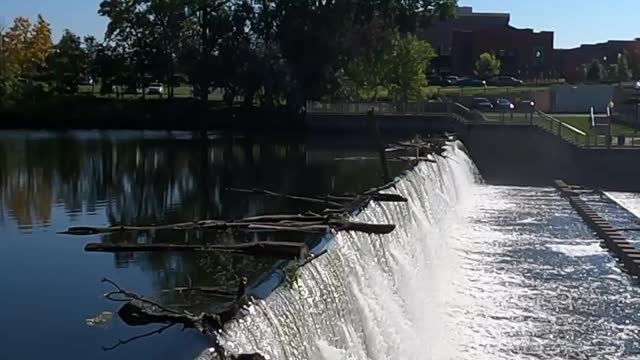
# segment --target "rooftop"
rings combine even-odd
[[[510,18],[510,13],[500,13],[478,12],[474,12],[472,6],[460,6],[456,8],[456,15],[459,17],[497,17]]]

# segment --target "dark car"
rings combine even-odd
[[[457,85],[461,87],[486,87],[486,81],[477,79],[468,78],[465,78],[458,80]]]
[[[452,86],[457,84],[458,78],[456,77],[452,77],[450,76],[444,77],[437,75],[431,75],[427,76],[427,81],[429,86]]]
[[[438,75],[430,75],[426,78],[429,86],[445,86],[445,79]]]
[[[483,111],[492,110],[494,107],[492,103],[486,98],[485,98],[478,97],[473,99],[473,103],[472,107],[475,109]]]
[[[94,81],[92,78],[88,77],[86,78],[81,78],[78,83],[78,85],[85,86],[90,86],[94,85]]]
[[[449,75],[450,76],[446,76],[444,79],[448,85],[457,85],[457,84],[460,79],[459,77],[453,75]]]
[[[513,110],[515,107],[513,103],[507,99],[501,98],[500,98],[495,101],[495,108],[501,110]]]
[[[522,101],[518,102],[516,108],[521,111],[533,111],[535,108],[535,102],[531,100],[520,100]]]
[[[493,86],[520,86],[525,85],[523,81],[510,76],[499,76],[490,80],[489,84]]]

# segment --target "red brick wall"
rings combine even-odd
[[[460,75],[468,76],[473,75],[475,63],[480,55],[485,52],[493,53],[503,61],[503,73],[508,73],[525,78],[544,76],[548,76],[553,69],[553,51],[554,32],[534,32],[529,29],[518,29],[511,27],[501,27],[474,31],[454,31],[452,54],[454,72]],[[542,66],[535,68],[534,53],[539,47],[543,52]]]

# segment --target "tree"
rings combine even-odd
[[[151,58],[149,62],[150,72],[154,79],[162,81],[168,85],[168,93],[169,97],[173,97],[174,93],[174,88],[176,84],[175,77],[178,67],[177,63],[183,38],[186,32],[189,17],[187,13],[186,0],[152,0],[146,10],[145,16],[149,18],[149,25],[151,28],[149,33],[151,50]]]
[[[30,61],[31,53],[30,49],[32,40],[32,24],[27,18],[21,17],[17,17],[9,30],[4,35],[4,39],[3,43],[6,58],[16,66],[20,72],[26,69]]]
[[[585,81],[587,80],[588,66],[587,64],[580,64],[576,69],[577,74],[579,82],[580,81]]]
[[[596,59],[591,62],[587,69],[586,80],[592,82],[598,82],[604,80],[607,76],[607,72],[604,66]]]
[[[353,51],[349,54],[351,60],[345,69],[346,76],[353,85],[355,94],[351,94],[351,96],[362,97],[372,96],[373,101],[377,99],[379,89],[384,86],[388,75],[390,55],[392,54],[394,42],[397,38],[397,31],[386,28],[382,19],[374,18],[369,23],[360,25],[353,29],[349,42],[349,46]]]
[[[480,56],[475,65],[475,74],[481,78],[486,79],[500,74],[501,66],[501,61],[494,56],[496,55],[489,53],[484,53],[480,55]]]
[[[150,0],[102,0],[98,13],[110,19],[105,36],[105,41],[122,54],[127,61],[127,66],[122,70],[127,69],[126,79],[126,86],[133,90],[141,88],[143,99],[145,95],[146,78],[149,68],[149,60],[151,56],[151,29],[150,20],[146,15]]]
[[[37,23],[33,25],[27,18],[17,17],[12,25],[6,32],[2,32],[2,45],[0,51],[0,76],[2,80],[0,95],[6,102],[9,95],[15,100],[24,95],[26,90],[32,91],[35,99],[36,91],[41,92],[40,87],[34,87],[31,81],[38,73],[42,72],[52,48],[51,41],[51,31],[48,23],[39,14]],[[18,81],[20,76],[24,77],[29,81],[27,86]]]
[[[82,46],[82,42],[79,36],[73,34],[70,30],[65,29],[59,42],[55,47],[53,52],[49,60],[49,68],[51,72],[54,83],[54,87],[57,91],[65,93],[75,93],[78,89],[78,84],[82,77],[86,74],[87,66],[87,58],[85,50]]]
[[[618,81],[622,82],[624,81],[628,81],[631,77],[631,71],[629,67],[628,59],[628,54],[625,52],[618,57],[617,67],[617,71],[616,75]]]
[[[45,66],[47,60],[53,48],[53,43],[51,37],[51,29],[49,23],[47,23],[41,15],[38,15],[37,23],[35,24],[31,41],[31,49],[30,60],[32,64],[37,67]]]
[[[19,68],[18,67],[10,56],[6,46],[6,34],[4,29],[0,28],[0,105],[6,105],[11,99],[15,93],[18,83]]]
[[[100,76],[100,69],[98,65],[97,60],[101,46],[95,37],[91,36],[85,36],[83,41],[84,45],[84,49],[86,68],[86,72],[84,75],[92,79],[92,94],[95,89],[95,82]]]
[[[413,35],[401,36],[398,35],[394,41],[393,49],[390,55],[388,77],[387,81],[391,90],[402,102],[406,104],[410,98],[416,98],[420,97],[422,88],[427,86],[425,72],[431,59],[436,56],[429,43],[416,39]]]

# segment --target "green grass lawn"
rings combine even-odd
[[[555,117],[559,120],[578,129],[588,134],[586,135],[593,136],[594,134],[591,128],[591,120],[589,115],[585,114],[584,116],[563,116]],[[639,132],[632,128],[624,125],[616,124],[612,124],[612,135],[614,136],[623,135],[632,137],[635,136],[640,136],[640,132]]]
[[[453,86],[453,87],[429,86],[423,89],[423,96],[427,97],[434,95],[447,95],[451,96],[456,95],[463,95],[461,96],[470,95],[474,96],[493,95],[502,94],[506,95],[515,94],[519,94],[538,91],[544,91],[550,88],[547,86],[530,86],[508,87],[501,87],[489,86],[485,88],[479,87],[466,87],[462,88]]]

